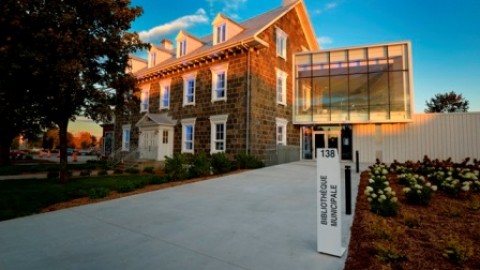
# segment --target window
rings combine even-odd
[[[145,88],[141,90],[141,94],[140,101],[141,99],[140,106],[140,112],[148,112],[149,106],[149,92],[148,88]]]
[[[287,126],[288,122],[286,119],[280,118],[276,118],[276,141],[278,145],[286,145],[287,143],[286,135],[287,133]]]
[[[122,151],[129,151],[130,149],[130,138],[131,126],[129,125],[123,125],[122,128]]]
[[[195,87],[196,73],[191,73],[193,74],[188,74],[183,76],[184,82],[184,89],[183,106],[191,105],[195,105]]]
[[[195,127],[194,129],[195,123],[196,118],[190,118],[188,119],[184,119],[181,121],[182,125],[182,153],[194,153],[194,147]]]
[[[179,43],[179,57],[186,55],[187,47],[187,40],[185,39],[181,41],[179,41],[178,45]]]
[[[226,40],[226,25],[225,23],[217,27],[216,40],[217,45],[219,43],[225,42]]]
[[[156,54],[157,53],[153,52],[151,53],[150,54],[150,67],[152,67],[156,65]]]
[[[216,66],[211,68],[212,76],[212,102],[222,100],[226,100],[227,96],[227,75],[228,63]]]
[[[226,148],[226,124],[228,117],[228,115],[215,115],[217,116],[212,116],[210,117],[211,127],[211,149],[210,154],[221,152],[225,152]]]
[[[286,92],[287,84],[286,86],[287,73],[281,70],[276,68],[276,94],[277,104],[286,105]]]
[[[160,84],[160,110],[163,109],[169,109],[170,99],[170,79],[163,81]]]
[[[281,30],[280,28],[276,28],[276,52],[277,56],[281,57],[285,59],[288,57],[286,57],[287,53],[287,37],[286,33]]]
[[[163,130],[162,139],[163,144],[168,144],[168,130]]]

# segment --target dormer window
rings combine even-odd
[[[156,52],[152,52],[151,54],[150,52],[150,67],[152,67],[156,65]]]
[[[218,26],[217,27],[217,38],[216,43],[222,43],[226,41],[226,25],[225,23]]]
[[[179,48],[179,57],[186,55],[187,49],[187,40],[185,39],[181,41],[180,40],[178,44]]]
[[[287,34],[279,28],[276,28],[276,52],[277,56],[278,56],[285,59],[286,61],[287,57]]]

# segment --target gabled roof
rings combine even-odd
[[[160,51],[167,53],[171,55],[175,55],[175,50],[173,49],[167,49],[162,46],[154,45],[156,44],[151,44],[151,46]]]
[[[269,47],[268,43],[258,37],[263,31],[275,23],[277,20],[290,11],[295,8],[299,16],[303,30],[307,37],[308,44],[312,50],[316,50],[320,49],[316,40],[314,31],[307,13],[303,0],[299,0],[289,5],[283,6],[262,14],[238,24],[245,30],[236,35],[225,42],[213,46],[213,34],[197,39],[204,44],[204,45],[182,57],[169,59],[151,68],[142,71],[136,74],[137,78],[140,79],[151,74],[173,66],[191,61],[206,56],[213,55],[219,51],[233,47],[246,45],[253,46],[258,46]]]
[[[146,113],[135,125],[138,127],[158,126],[159,125],[173,126],[176,125],[176,121],[171,118],[167,113],[156,114],[152,114]]]

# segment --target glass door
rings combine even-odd
[[[322,131],[318,132],[314,132],[313,134],[314,138],[314,155],[316,159],[316,149],[334,148],[338,150],[339,150],[339,143],[340,133],[337,131]]]

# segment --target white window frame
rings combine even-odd
[[[287,130],[288,120],[287,120],[283,118],[276,118],[276,128],[275,132],[276,140],[277,145],[287,145]]]
[[[286,106],[287,104],[287,78],[288,74],[285,72],[277,68],[275,68],[276,72],[276,100],[277,104],[283,105]]]
[[[152,67],[156,65],[156,52],[151,52],[150,55],[150,67]]]
[[[192,73],[183,75],[183,81],[184,79],[183,88],[183,106],[195,105],[195,100],[196,76],[196,72]],[[191,102],[188,101],[188,96],[189,81],[192,81],[193,79],[193,101]]]
[[[130,151],[130,147],[131,129],[131,125],[129,124],[125,125],[122,125],[122,151]]]
[[[222,114],[224,115],[220,115],[210,116],[211,132],[211,142],[210,153],[212,154],[216,153],[225,152],[227,148],[226,140],[227,136],[227,126],[228,114]],[[223,139],[218,139],[216,135],[217,135],[217,125],[223,125]],[[223,143],[223,149],[217,149],[217,143]]]
[[[212,67],[211,66],[212,78],[212,83],[211,100],[212,102],[219,101],[226,101],[227,99],[227,85],[228,77],[227,73],[228,69],[228,63],[223,64],[219,65]],[[218,97],[219,88],[218,85],[218,78],[220,74],[224,74],[223,93],[224,93],[223,97]]]
[[[182,143],[181,152],[184,153],[194,153],[195,143],[195,124],[196,118],[186,118],[188,119],[183,119],[181,120],[182,128]],[[188,127],[192,127],[192,139],[187,141],[187,136],[186,131]],[[187,148],[186,145],[187,142],[191,142],[192,146],[191,150]]]
[[[148,112],[149,110],[149,87],[143,87],[140,94],[140,112]]]
[[[178,57],[181,57],[187,54],[187,40],[185,37],[185,39],[178,41]]]
[[[160,110],[165,109],[169,109],[170,105],[171,87],[171,79],[167,79],[160,82],[160,91],[159,104],[160,104],[159,108]],[[167,101],[167,105],[164,104],[165,98]],[[165,92],[169,91],[168,92],[168,93]]]
[[[222,24],[217,26],[216,29],[216,44],[222,43],[226,41],[226,36],[227,36],[226,32],[227,30],[226,23],[224,23]]]
[[[276,55],[286,60],[287,58],[287,42],[288,36],[284,31],[277,27],[276,30]]]

